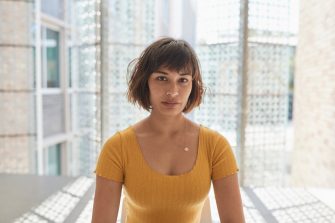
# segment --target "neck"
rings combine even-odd
[[[173,136],[179,133],[184,132],[186,126],[187,120],[184,116],[184,115],[181,114],[177,116],[169,117],[158,117],[153,114],[150,114],[147,119],[147,123],[151,131],[152,131],[156,134],[162,136]]]

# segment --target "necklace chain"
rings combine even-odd
[[[185,117],[184,129],[183,134],[184,137],[182,138],[184,138],[183,143],[183,148],[184,146],[183,150],[186,152],[187,152],[191,149],[190,148],[186,146],[186,130],[187,122]],[[151,128],[152,128],[150,124],[149,123],[150,127]]]
[[[189,150],[189,149],[186,145],[186,128],[187,122],[185,118],[184,134],[184,142],[183,147],[184,145],[184,151],[188,152]]]

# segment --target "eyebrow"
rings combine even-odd
[[[168,73],[163,71],[158,70],[154,72],[156,73],[160,73],[164,75],[168,75]],[[182,76],[189,75],[191,76],[191,74],[189,73],[181,73],[178,75]]]

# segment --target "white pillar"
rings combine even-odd
[[[184,1],[176,0],[156,0],[155,9],[156,7],[155,13],[156,17],[155,28],[155,37],[158,38],[164,36],[168,36],[179,39],[184,39],[188,42],[193,46],[195,45],[196,37],[196,11],[197,9],[196,0],[182,0]]]

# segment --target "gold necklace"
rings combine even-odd
[[[187,122],[185,118],[184,134],[184,145],[183,143],[184,147],[184,151],[188,152],[189,150],[189,149],[186,145],[185,140],[186,142],[186,136],[185,138],[186,132],[186,126]]]
[[[184,150],[186,152],[187,152],[191,149],[188,147],[187,148],[185,141],[186,143],[186,136],[185,138],[186,134],[186,130],[187,122],[185,117],[184,131],[183,135],[185,136],[183,137],[184,139],[183,143],[184,147],[183,151]],[[151,129],[152,129],[151,124],[149,124]]]

